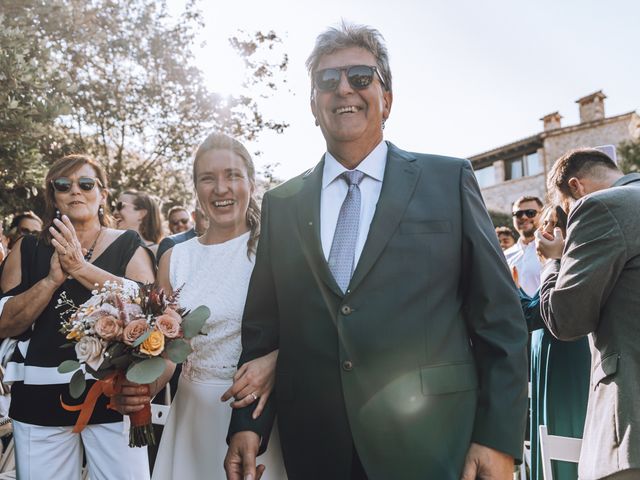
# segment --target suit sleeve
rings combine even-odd
[[[462,267],[464,310],[479,378],[479,390],[472,441],[508,454],[517,459],[521,459],[527,408],[527,328],[518,296],[503,254],[499,247],[493,226],[482,199],[479,188],[470,165],[467,161],[461,170],[460,188],[462,215]]]
[[[263,199],[261,219],[261,231],[259,243],[257,249],[254,269],[251,277],[242,322],[242,353],[239,362],[239,366],[251,360],[267,354],[278,348],[279,342],[279,330],[278,307],[272,269],[269,233],[270,232],[268,192]],[[268,441],[275,416],[275,392],[272,392],[260,417],[254,420],[251,416],[257,404],[255,403],[245,408],[233,410],[227,438],[227,442],[236,432],[247,431],[255,432],[262,438],[259,454],[263,454],[267,447]]]
[[[597,330],[601,310],[626,262],[626,244],[623,234],[615,217],[601,200],[591,197],[579,204],[572,213],[564,250],[561,261],[551,261],[543,268],[541,291],[541,309],[543,318],[550,331],[560,340],[573,340]]]

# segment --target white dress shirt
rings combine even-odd
[[[510,268],[516,267],[520,286],[528,296],[534,296],[540,285],[541,264],[536,252],[535,240],[525,245],[520,238],[513,246],[504,251],[505,257]]]
[[[354,270],[362,252],[376,208],[381,191],[385,168],[388,148],[383,140],[355,169],[365,174],[359,186],[361,193],[361,199],[360,218],[354,258]],[[322,248],[326,260],[328,260],[341,206],[345,199],[348,191],[348,183],[339,176],[344,172],[348,170],[334,158],[328,151],[325,155],[325,160],[323,173],[320,209],[320,218],[321,222],[320,229]]]

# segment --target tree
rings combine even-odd
[[[191,1],[177,20],[169,18],[164,1],[144,0],[52,0],[47,2],[25,1],[16,6],[7,0],[0,0],[0,4],[12,9],[11,19],[21,19],[31,27],[25,36],[41,38],[57,72],[63,72],[68,88],[59,91],[68,105],[68,110],[55,118],[55,132],[59,135],[48,144],[48,160],[73,151],[84,151],[99,159],[106,169],[112,186],[116,192],[131,187],[146,190],[157,195],[168,203],[183,203],[191,198],[189,163],[198,140],[214,128],[244,140],[253,138],[265,128],[280,132],[287,126],[282,122],[265,120],[260,113],[256,100],[250,96],[223,97],[207,89],[200,70],[194,65],[192,49],[197,31],[202,25],[200,15]],[[278,42],[277,36],[272,32],[245,41],[256,44],[254,51],[240,51],[257,66],[271,67],[255,59],[261,47]],[[280,72],[286,70],[286,56],[278,67]],[[257,80],[265,83],[269,75],[265,73]]]
[[[6,8],[1,9],[8,14],[0,14],[0,176],[2,180],[0,190],[0,219],[17,210],[38,209],[43,177],[47,167],[43,163],[44,151],[57,135],[54,120],[66,111],[65,92],[68,86],[64,77],[58,70],[43,39],[34,34],[29,21],[24,17],[12,18]]]
[[[634,140],[636,141],[629,140],[621,143],[618,147],[618,154],[620,158],[620,162],[619,163],[620,167],[624,173],[640,172],[640,140]]]

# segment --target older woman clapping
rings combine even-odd
[[[107,201],[107,180],[102,166],[86,155],[71,155],[54,162],[46,177],[44,231],[37,237],[28,234],[18,242],[7,258],[0,282],[0,337],[16,337],[20,340],[7,369],[5,380],[13,380],[10,415],[13,420],[18,478],[39,480],[51,478],[80,479],[84,449],[91,479],[143,479],[149,477],[146,453],[143,449],[130,449],[120,413],[107,409],[107,397],[99,398],[88,426],[79,434],[71,432],[77,415],[63,410],[59,400],[75,404],[80,400],[68,398],[69,374],[60,374],[56,368],[62,361],[75,358],[74,349],[59,348],[68,341],[59,331],[62,312],[56,307],[68,299],[78,306],[91,297],[91,290],[107,281],[130,282],[154,282],[152,257],[136,232],[111,229]],[[89,387],[93,382],[88,374]]]

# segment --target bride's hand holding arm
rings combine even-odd
[[[231,407],[236,408],[242,408],[247,406],[258,400],[258,404],[255,409],[252,415],[254,419],[260,416],[268,399],[272,392],[275,384],[275,369],[279,350],[274,350],[268,354],[247,362],[240,367],[234,376],[234,384],[221,396],[221,401],[226,401],[233,397],[235,401],[231,403]]]

